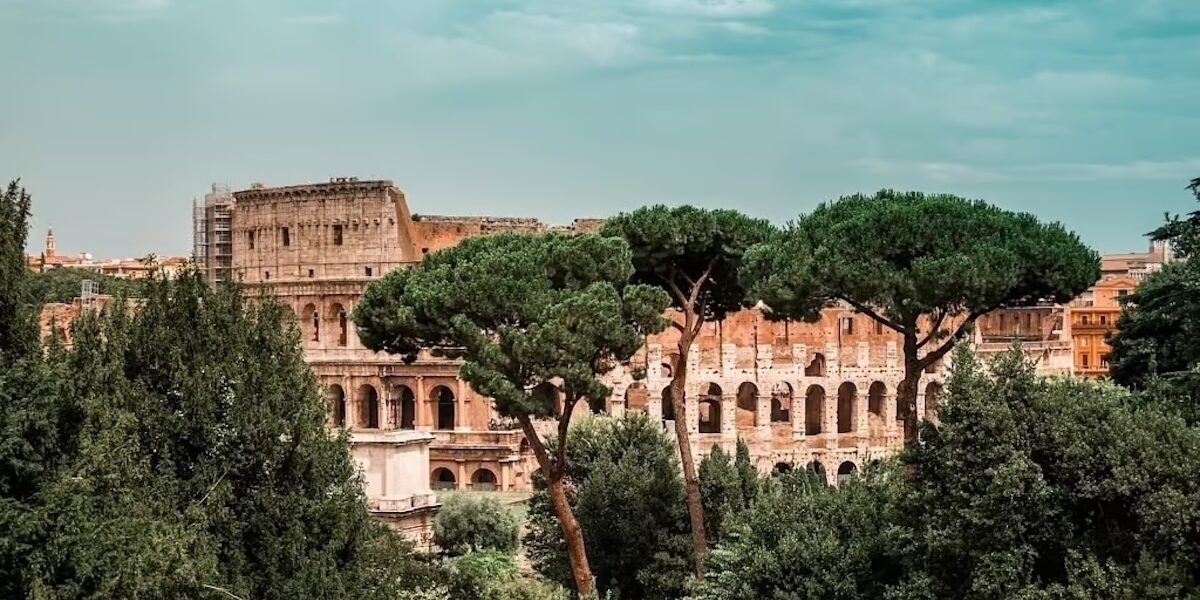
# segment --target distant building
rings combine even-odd
[[[1148,275],[1160,271],[1164,265],[1174,261],[1175,257],[1169,243],[1162,241],[1151,242],[1150,251],[1130,253],[1109,254],[1101,256],[1101,267],[1102,279],[1114,277],[1127,277],[1139,282],[1145,279]]]
[[[1071,302],[1069,308],[1071,335],[1074,344],[1075,368],[1077,374],[1086,377],[1102,377],[1109,375],[1111,350],[1108,344],[1109,337],[1116,332],[1116,327],[1122,308],[1121,300],[1135,289],[1140,281],[1131,275],[1105,277],[1082,295]]]
[[[205,194],[203,204],[193,203],[193,260],[209,281],[214,283],[230,279],[231,274],[233,245],[231,224],[232,212],[235,201],[231,187],[212,184],[210,193]]]
[[[40,256],[26,256],[26,264],[32,271],[44,272],[56,269],[75,269],[121,279],[141,279],[154,275],[168,277],[173,277],[188,264],[188,260],[181,257],[173,257],[161,258],[153,254],[149,254],[142,258],[95,260],[90,253],[80,253],[73,255],[63,255],[58,252],[53,229],[48,229],[44,250]]]

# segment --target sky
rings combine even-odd
[[[732,207],[782,223],[842,195],[888,188],[955,193],[1064,223],[1101,252],[1140,250],[1165,213],[1195,209],[1185,183],[1200,174],[1200,11],[1193,0],[8,0],[0,0],[0,179],[20,178],[35,200],[30,246],[40,248],[46,227],[53,226],[61,252],[88,251],[100,257],[189,254],[191,202],[217,182],[245,189],[252,181],[285,186],[343,176],[391,179],[405,191],[413,213],[537,217],[553,223],[604,216],[652,203]]]

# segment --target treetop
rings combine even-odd
[[[630,246],[635,273],[632,281],[662,288],[669,292],[673,308],[684,308],[697,284],[700,289],[695,298],[695,307],[707,320],[720,319],[727,313],[745,306],[745,294],[737,276],[745,252],[755,244],[768,240],[776,230],[768,221],[751,217],[734,210],[700,208],[692,206],[671,207],[657,205],[640,208],[609,219],[601,230],[601,235],[624,238]]]

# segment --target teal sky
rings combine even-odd
[[[392,179],[405,190],[415,213],[532,216],[559,223],[659,202],[734,207],[781,222],[839,195],[888,187],[959,193],[1064,222],[1101,251],[1140,250],[1164,212],[1194,209],[1184,184],[1200,174],[1200,11],[1197,0],[441,0],[0,0],[0,178],[22,177],[35,198],[34,244],[52,224],[62,249],[103,255],[188,254],[190,247],[190,202],[213,182],[291,184],[343,176]]]

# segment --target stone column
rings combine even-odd
[[[723,440],[736,440],[737,434],[737,398],[736,394],[733,395],[725,394],[721,399],[720,411],[721,415],[721,436]]]
[[[344,381],[343,386],[346,391],[345,398],[345,403],[346,429],[357,429],[358,420],[358,390],[352,385],[351,380],[348,376]]]
[[[824,423],[822,429],[826,442],[826,446],[830,448],[836,447],[839,434],[837,424],[838,410],[838,396],[836,388],[831,392],[826,385],[823,404],[824,410]]]
[[[468,431],[472,430],[469,417],[469,412],[470,406],[465,383],[461,378],[456,378],[456,408],[455,431]]]
[[[430,413],[429,399],[426,394],[423,377],[418,375],[415,379],[414,396],[416,412],[415,418],[416,420],[415,429],[425,431],[434,430],[436,425]]]

